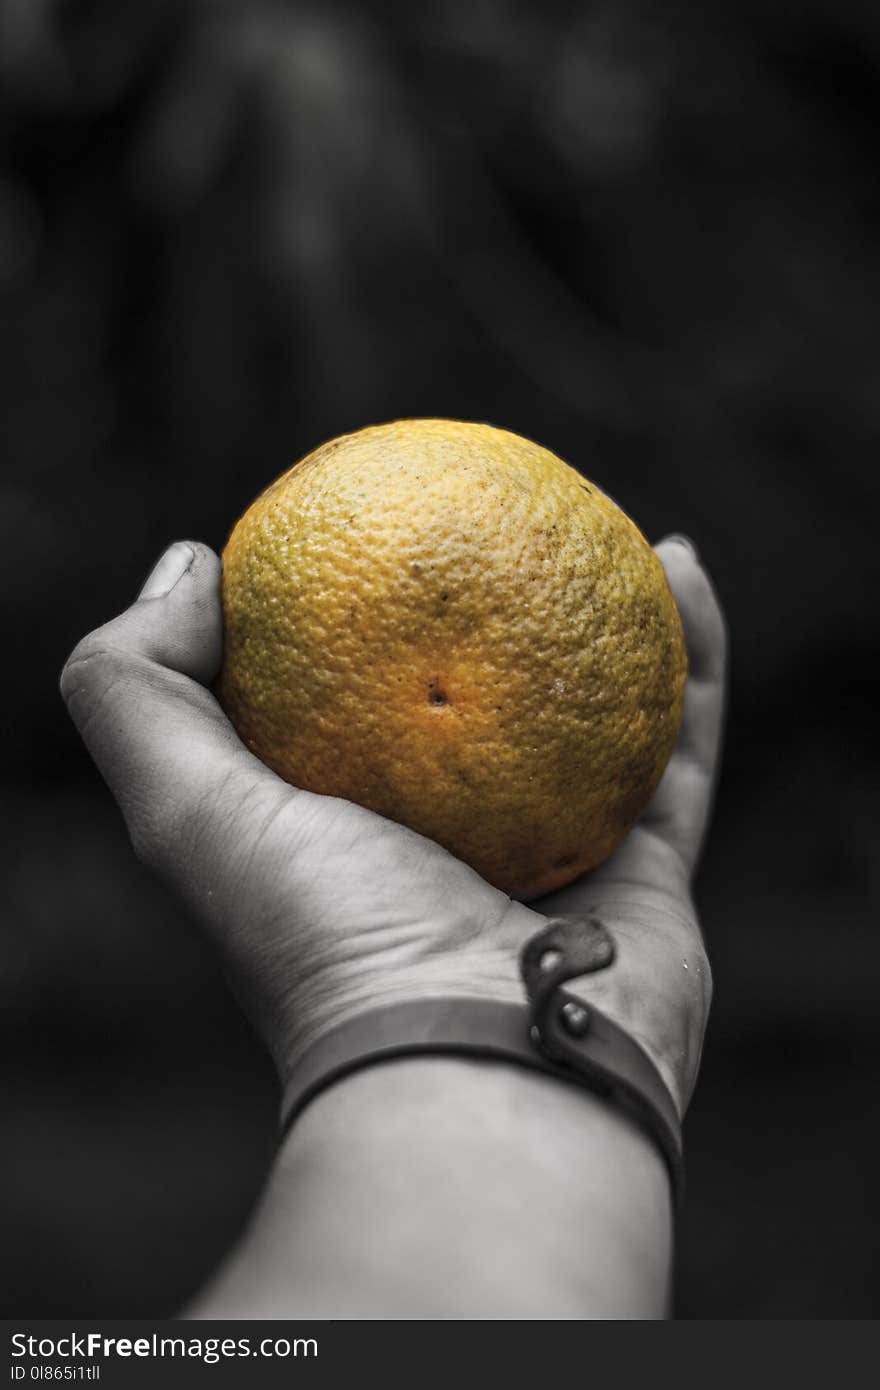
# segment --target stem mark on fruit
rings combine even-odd
[[[428,698],[429,702],[436,707],[441,707],[448,704],[448,698],[445,692],[440,688],[439,679],[436,678],[428,683]]]

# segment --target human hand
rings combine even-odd
[[[683,618],[692,663],[680,741],[651,806],[617,853],[600,869],[569,887],[528,905],[511,900],[437,845],[416,833],[350,803],[292,788],[259,762],[242,744],[209,690],[221,660],[220,561],[204,544],[181,542],[166,551],[131,608],[80,642],[64,668],[61,685],[71,715],[125,816],[136,853],[183,895],[216,946],[238,994],[274,1057],[282,1082],[308,1042],[338,1022],[374,1006],[426,996],[462,994],[522,1000],[517,961],[522,942],[553,915],[591,911],[602,915],[618,942],[617,960],[607,971],[569,985],[636,1036],[658,1065],[682,1112],[693,1087],[709,1000],[710,977],[689,886],[707,821],[720,740],[724,675],[724,625],[708,579],[686,547],[668,540],[658,547]]]

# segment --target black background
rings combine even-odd
[[[654,539],[672,529],[692,534],[716,582],[732,631],[732,688],[725,776],[698,891],[716,974],[716,1004],[687,1133],[690,1193],[678,1258],[677,1313],[694,1318],[865,1317],[878,1312],[877,920],[876,708],[876,458],[879,440],[880,10],[866,0],[543,3],[485,0],[359,5],[37,0],[0,6],[0,396],[4,462],[2,492],[4,922],[0,958],[3,1045],[0,1297],[7,1316],[157,1316],[173,1312],[215,1265],[246,1218],[274,1150],[274,1076],[183,913],[135,862],[115,810],[69,726],[56,691],[58,669],[74,641],[131,600],[167,541],[193,535],[220,547],[239,512],[277,472],[323,439],[370,422],[417,414],[483,419],[536,438],[597,479]]]

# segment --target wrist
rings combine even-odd
[[[239,1269],[247,1269],[251,1287],[243,1289],[235,1261],[197,1316],[243,1316],[252,1303],[264,1316],[407,1317],[660,1317],[666,1308],[671,1236],[669,1187],[663,1159],[636,1125],[596,1095],[500,1062],[422,1057],[377,1064],[336,1083],[305,1110],[286,1138]]]
[[[283,1114],[291,1113],[293,1096],[312,1090],[312,1072],[337,1073],[378,1051],[417,1052],[422,1040],[427,1050],[509,1055],[513,1049],[501,1042],[521,1012],[525,1042],[531,1013],[518,962],[522,946],[547,928],[547,918],[514,901],[491,928],[473,934],[453,949],[437,948],[438,933],[422,926],[412,946],[363,959],[356,952],[348,963],[335,958],[300,982],[297,1002],[288,1000],[282,1011],[284,1025],[275,1035],[281,1044],[273,1048],[284,1092]],[[693,910],[684,902],[673,912],[669,904],[604,897],[593,910],[610,930],[616,949],[614,963],[568,980],[565,992],[592,1010],[611,1043],[614,1025],[624,1034],[609,1055],[600,1030],[598,1060],[613,1057],[612,1072],[627,1052],[627,1039],[645,1054],[672,1097],[679,1118],[683,1115],[696,1075],[712,982]],[[456,999],[511,1006],[512,1015],[472,1012],[476,1025],[440,1006],[420,1012],[418,1004],[453,1005]]]

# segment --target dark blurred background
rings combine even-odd
[[[718,585],[733,635],[732,694],[726,771],[698,892],[715,962],[717,1000],[687,1134],[690,1191],[678,1258],[677,1314],[690,1318],[866,1317],[880,1308],[876,798],[877,456],[879,442],[880,9],[868,0],[642,0],[283,4],[264,0],[0,0],[0,408],[2,412],[3,856],[0,1305],[7,1317],[172,1314],[214,1267],[246,1219],[274,1150],[274,1076],[184,914],[135,862],[114,807],[69,726],[55,687],[60,664],[77,638],[131,601],[156,554],[170,539],[194,535],[220,547],[237,514],[276,473],[323,439],[374,421],[425,414],[485,419],[535,438],[597,479],[655,539],[670,529],[692,534]]]

